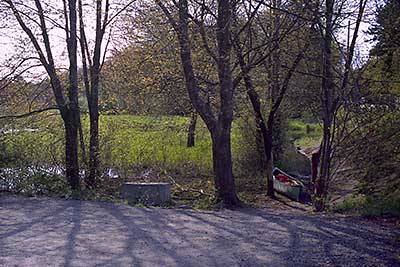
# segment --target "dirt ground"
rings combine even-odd
[[[197,211],[185,209],[137,208],[123,204],[42,198],[29,198],[4,194],[0,199],[0,266],[172,266],[339,266],[400,266],[400,229],[355,218],[336,217],[312,214],[298,209],[274,209],[270,208],[254,209],[224,210],[213,212]]]

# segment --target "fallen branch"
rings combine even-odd
[[[172,177],[165,172],[165,174],[178,189],[182,192],[190,192],[199,193],[199,194],[211,197],[214,197],[214,195],[204,192],[204,190],[203,189],[199,189],[185,188],[177,183]]]
[[[7,119],[12,118],[17,119],[27,117],[36,114],[51,110],[60,110],[56,107],[48,107],[41,109],[32,111],[27,113],[15,115],[8,115],[0,116],[0,119]]]

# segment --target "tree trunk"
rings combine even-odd
[[[273,167],[272,146],[272,141],[273,139],[272,132],[274,112],[270,112],[269,117],[268,126],[272,129],[268,129],[261,109],[261,103],[259,95],[254,87],[250,76],[246,69],[244,58],[240,47],[238,43],[235,43],[235,47],[237,56],[242,70],[244,74],[243,78],[246,88],[248,97],[249,97],[253,109],[256,125],[257,137],[256,135],[257,146],[261,148],[262,154],[262,170],[266,172],[267,182],[267,196],[274,197],[273,181],[272,172]]]
[[[90,146],[89,153],[90,157],[89,162],[89,170],[88,185],[93,188],[96,186],[96,180],[99,175],[99,166],[100,162],[99,155],[99,99],[99,86],[101,66],[101,49],[106,25],[108,22],[108,17],[109,1],[105,1],[104,14],[103,13],[103,4],[101,0],[97,0],[96,3],[96,27],[95,42],[93,54],[93,64],[90,68],[90,94],[87,99],[88,100],[90,121]],[[102,13],[104,16],[103,21],[102,20]]]
[[[275,199],[275,195],[273,187],[273,175],[272,170],[274,165],[273,160],[273,142],[274,120],[277,110],[279,107],[280,103],[278,99],[283,97],[284,92],[283,88],[281,91],[280,79],[280,75],[281,57],[279,49],[280,47],[279,37],[280,17],[279,13],[276,12],[276,10],[272,9],[273,20],[273,24],[274,28],[272,29],[273,45],[273,50],[270,56],[271,63],[269,75],[270,82],[269,89],[270,99],[270,103],[271,107],[268,116],[267,125],[266,130],[264,136],[264,147],[266,156],[267,188],[267,195]],[[281,0],[273,1],[273,7],[280,8],[281,4]]]
[[[313,185],[314,185],[318,176],[318,170],[320,158],[321,153],[320,152],[320,147],[319,150],[311,155],[311,174],[312,172],[311,179]]]
[[[84,137],[83,133],[82,122],[80,118],[79,123],[78,133],[79,135],[79,143],[81,151],[82,161],[85,166],[86,168],[87,166],[87,158],[85,146]]]
[[[357,35],[363,16],[364,11],[367,1],[360,1],[356,24],[352,40],[347,52],[347,56],[344,69],[344,73],[342,83],[340,87],[340,98],[335,93],[335,82],[333,56],[332,47],[333,49],[334,37],[335,19],[334,12],[335,0],[325,0],[325,32],[322,36],[323,66],[323,74],[321,84],[322,93],[323,121],[323,139],[320,152],[320,171],[316,181],[314,206],[317,211],[321,211],[325,209],[331,173],[330,172],[332,158],[333,144],[335,129],[334,121],[335,111],[341,98],[347,94],[347,88],[349,81],[349,74],[351,69],[353,56],[356,43]]]
[[[90,124],[89,158],[89,175],[87,178],[87,183],[89,187],[94,188],[96,185],[96,180],[99,175],[99,167],[100,163],[99,152],[99,109],[98,96],[100,76],[101,67],[102,43],[106,27],[109,21],[109,1],[105,1],[104,6],[101,0],[96,1],[96,14],[95,41],[94,46],[93,57],[91,60],[83,20],[83,14],[82,1],[78,0],[80,42],[81,48],[84,83],[89,110]]]
[[[66,178],[70,185],[72,190],[80,191],[79,167],[78,160],[78,130],[79,126],[78,122],[79,118],[79,112],[74,112],[74,110],[68,110],[67,115],[63,117],[64,121],[65,131],[65,141],[66,141],[65,145],[66,165]]]
[[[239,200],[236,195],[234,180],[232,169],[230,134],[231,126],[233,118],[233,86],[231,64],[231,29],[230,25],[234,3],[228,0],[218,0],[217,30],[216,28],[217,35],[218,53],[216,59],[219,83],[220,106],[216,115],[209,102],[205,101],[201,96],[192,61],[188,23],[189,13],[188,0],[182,0],[178,1],[179,21],[176,21],[174,17],[162,2],[164,1],[156,0],[156,2],[164,12],[172,26],[178,35],[180,50],[180,55],[187,89],[192,104],[205,123],[212,137],[213,163],[214,175],[217,198],[222,201],[226,207],[233,207],[239,205]]]
[[[248,75],[245,75],[245,83],[247,88],[247,92],[249,97],[252,104],[256,122],[257,131],[261,136],[261,141],[259,141],[262,146],[262,153],[263,151],[262,160],[262,170],[266,172],[267,182],[267,195],[271,197],[275,197],[273,186],[273,180],[272,173],[273,167],[272,144],[273,138],[272,133],[272,129],[268,130],[263,116],[261,111],[260,102],[259,98],[257,93],[252,86],[252,84]],[[268,123],[273,125],[273,118],[268,118],[272,121]]]
[[[188,129],[187,143],[187,147],[194,147],[195,145],[195,133],[197,120],[197,116],[198,116],[196,111],[193,111],[192,110],[190,123]]]
[[[265,141],[267,137],[267,130],[263,115],[261,109],[261,104],[259,96],[257,92],[254,88],[250,76],[247,74],[244,75],[244,80],[248,96],[252,105],[256,127],[256,143],[258,151],[260,151],[261,155],[261,169],[265,172],[266,162],[266,152]],[[244,61],[242,56],[240,53],[240,58],[242,58],[238,60],[243,60],[243,65]],[[244,65],[242,69],[244,70]]]
[[[219,134],[212,134],[212,144],[213,162],[214,178],[215,184],[217,191],[217,196],[218,200],[222,201],[227,208],[235,207],[239,205],[239,200],[236,195],[232,166],[231,153],[230,131],[224,131]]]
[[[325,208],[325,204],[326,200],[327,192],[326,184],[330,177],[331,149],[332,151],[330,126],[332,123],[328,121],[324,121],[324,127],[323,142],[321,148],[321,153],[320,172],[315,185],[315,195],[314,206],[317,211],[323,211]]]
[[[326,18],[325,33],[322,39],[323,61],[323,75],[321,83],[323,116],[323,139],[321,149],[321,153],[320,172],[315,185],[315,191],[314,204],[316,211],[324,211],[327,192],[326,191],[326,184],[329,178],[332,146],[331,139],[331,130],[333,118],[333,101],[335,85],[334,86],[333,69],[333,57],[332,53],[333,31],[333,24],[334,0],[327,0],[325,4],[326,6],[326,12],[325,10]]]
[[[87,183],[89,187],[94,188],[96,185],[96,180],[98,176],[99,178],[99,137],[98,139],[99,131],[99,119],[98,108],[96,103],[94,103],[95,106],[91,108],[90,117],[90,141],[89,156],[90,154],[89,161],[89,175]]]
[[[259,171],[264,171],[265,153],[264,151],[263,134],[261,129],[257,123],[256,121],[255,134],[254,132],[255,138],[255,144],[257,152],[257,162],[258,162],[257,166]]]
[[[66,101],[64,93],[65,90],[59,77],[55,64],[52,50],[53,46],[48,33],[49,29],[46,24],[48,20],[45,15],[45,11],[42,7],[41,1],[34,1],[37,9],[38,21],[34,20],[40,28],[40,32],[33,33],[29,26],[24,21],[23,17],[12,1],[6,1],[12,11],[18,23],[29,38],[38,55],[38,58],[48,74],[55,99],[63,120],[65,129],[65,144],[66,166],[66,177],[70,185],[72,190],[80,190],[78,155],[78,133],[80,116],[78,100],[77,52],[77,44],[76,25],[77,21],[76,12],[76,0],[69,0],[67,9],[67,1],[64,1],[64,16],[66,24],[65,26],[69,63],[68,88],[67,93],[68,97],[68,101]],[[35,36],[38,34],[42,36]]]
[[[272,135],[273,117],[270,112],[270,114],[268,122],[267,121],[268,126],[263,136],[264,136],[264,140],[265,162],[265,167],[267,179],[267,195],[275,199],[275,195],[273,185],[273,172],[272,174],[274,164],[273,161],[272,147],[273,137]]]
[[[271,158],[266,160],[266,164],[265,162],[266,167],[265,167],[267,179],[267,196],[272,197],[270,198],[275,198],[275,194],[273,186],[273,163],[272,152],[271,154]]]
[[[80,121],[80,115],[78,99],[78,85],[77,62],[77,35],[76,31],[77,23],[76,0],[68,0],[69,7],[70,33],[67,42],[69,57],[69,84],[68,95],[69,103],[67,104],[68,108],[64,118],[66,133],[66,176],[70,183],[72,190],[80,190],[79,166],[78,161],[78,132]]]
[[[257,130],[261,136],[261,140],[263,155],[262,160],[263,158],[262,169],[266,172],[267,182],[267,195],[271,197],[275,197],[273,186],[273,177],[272,172],[274,164],[273,163],[272,149],[273,149],[272,145],[273,139],[272,133],[272,129],[268,130],[261,112],[260,103],[257,92],[253,89],[247,91],[252,105],[255,117]],[[273,126],[273,119],[270,115],[268,125]],[[246,82],[246,86],[251,85],[251,82]],[[248,89],[253,87],[251,86],[246,88]]]

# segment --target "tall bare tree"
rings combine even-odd
[[[83,11],[82,0],[78,0],[80,42],[84,84],[89,111],[90,127],[89,156],[89,168],[88,185],[95,188],[96,182],[96,178],[99,174],[99,94],[99,78],[100,74],[102,53],[101,49],[103,40],[108,22],[109,16],[109,10],[110,4],[108,0],[105,1],[104,14],[104,18],[102,18],[103,12],[103,1],[99,0],[96,1],[95,40],[94,49],[92,59],[86,36]]]
[[[99,145],[99,93],[101,69],[104,61],[110,39],[109,38],[103,47],[107,27],[125,10],[133,4],[135,0],[123,3],[121,7],[117,9],[111,14],[110,11],[110,0],[95,0],[95,36],[93,49],[89,46],[84,19],[84,8],[81,0],[78,0],[79,30],[79,40],[81,51],[82,69],[84,85],[88,106],[89,113],[90,127],[89,156],[89,173],[87,182],[90,187],[96,187],[96,179],[99,175],[100,154]]]
[[[246,30],[241,30],[241,36],[238,34],[234,40],[234,46],[241,73],[238,77],[243,79],[244,85],[253,110],[258,134],[257,139],[259,139],[258,143],[262,146],[263,156],[263,166],[267,179],[267,195],[274,197],[272,170],[274,165],[273,160],[273,144],[274,126],[279,109],[284,99],[294,73],[304,56],[306,51],[309,46],[309,39],[310,30],[313,26],[313,12],[311,12],[309,2],[296,11],[291,11],[284,7],[281,1],[258,1],[258,5],[252,8],[249,1],[246,23]],[[291,48],[292,50],[298,50],[289,65],[286,71],[282,68],[283,44],[289,37],[292,36],[304,36],[300,39],[299,49]],[[260,66],[264,66],[269,78],[263,96],[260,96],[254,85],[251,75],[254,69],[260,69]],[[237,32],[240,32],[240,18],[235,16],[235,28]],[[269,103],[269,111],[265,114],[265,107],[263,107],[262,102]],[[255,13],[260,6],[265,7],[261,12]],[[260,33],[255,33],[256,29],[259,29]],[[262,101],[264,95],[266,101]]]
[[[80,116],[78,101],[78,84],[77,61],[77,5],[76,0],[70,0],[65,3],[65,14],[66,38],[69,66],[68,84],[64,84],[56,67],[52,48],[54,44],[50,41],[48,24],[49,20],[40,0],[34,0],[34,5],[30,7],[18,1],[8,0],[2,0],[1,4],[5,5],[12,14],[20,28],[24,31],[33,46],[41,64],[45,69],[49,77],[55,99],[62,118],[64,123],[65,133],[66,176],[73,190],[80,190],[80,185],[78,155],[78,131]],[[32,30],[28,22],[32,20],[38,26],[39,36]],[[29,10],[33,15],[28,14],[24,12],[24,8]]]
[[[63,0],[59,3],[40,0],[34,0],[33,4],[17,0],[2,0],[1,2],[10,12],[19,26],[26,34],[33,46],[40,62],[49,76],[56,102],[64,123],[66,131],[66,171],[67,177],[74,189],[79,189],[78,139],[76,134],[79,130],[83,159],[86,159],[78,100],[78,65],[78,42],[79,40],[84,85],[89,109],[90,125],[89,171],[87,184],[94,188],[99,172],[99,89],[101,68],[107,49],[108,42],[103,46],[107,28],[119,15],[131,5],[134,1],[121,4],[110,13],[110,0],[96,0],[94,8],[96,12],[88,11],[85,17],[84,5],[81,0]],[[61,56],[56,52],[65,44],[67,48],[69,68],[68,75],[68,82],[63,82],[63,76],[62,64],[57,67],[55,57]],[[50,34],[54,28],[62,30],[65,34],[65,43],[54,40]],[[95,22],[94,42],[90,42],[85,24],[89,24],[91,20]],[[89,9],[93,6],[89,4],[85,6]],[[35,35],[40,31],[40,36]],[[64,95],[67,90],[67,96]]]
[[[223,202],[227,207],[233,207],[239,205],[239,200],[236,194],[232,165],[231,146],[231,129],[233,118],[234,99],[233,101],[234,91],[231,64],[231,52],[232,48],[231,35],[231,19],[234,11],[235,1],[223,0],[217,1],[216,14],[212,12],[215,16],[216,22],[216,37],[215,41],[217,48],[217,53],[212,53],[215,61],[218,78],[219,106],[216,111],[202,96],[196,71],[193,66],[192,55],[188,25],[190,16],[188,2],[187,0],[174,1],[174,6],[178,11],[178,19],[171,12],[166,4],[160,1],[156,0],[156,2],[164,12],[169,22],[178,35],[180,50],[181,61],[186,82],[186,86],[191,102],[205,123],[211,135],[212,144],[214,179],[217,193],[217,198]],[[203,11],[206,6],[202,5]],[[205,31],[203,31],[203,38],[205,35]],[[204,23],[201,27],[204,29]]]
[[[314,204],[317,211],[322,211],[325,207],[326,198],[328,193],[328,187],[331,177],[331,163],[334,156],[333,145],[337,128],[336,117],[345,100],[348,93],[347,87],[349,83],[349,77],[352,67],[353,58],[360,25],[362,21],[364,12],[368,0],[362,0],[356,1],[357,7],[355,23],[352,39],[349,42],[347,50],[345,54],[343,70],[340,76],[335,75],[334,49],[336,42],[335,29],[339,27],[340,20],[339,17],[343,16],[342,9],[345,2],[341,2],[333,0],[326,0],[324,3],[324,12],[323,21],[321,18],[318,22],[320,30],[321,48],[323,55],[321,87],[321,98],[323,131],[323,137],[320,150],[320,166],[318,175],[315,186],[315,197]]]

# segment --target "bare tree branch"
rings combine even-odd
[[[46,108],[40,109],[32,111],[27,113],[15,115],[6,115],[0,116],[0,119],[8,119],[12,118],[17,119],[23,118],[36,114],[51,110],[59,110],[59,108],[55,107],[48,107]]]

